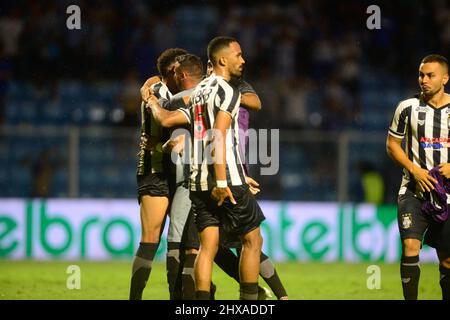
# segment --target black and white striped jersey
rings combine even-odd
[[[220,110],[229,113],[232,118],[231,126],[226,135],[226,172],[228,185],[241,185],[245,183],[245,178],[239,148],[239,139],[238,114],[240,103],[240,93],[229,84],[222,77],[213,74],[198,84],[190,97],[188,109],[179,109],[187,118],[190,123],[191,145],[191,164],[190,187],[191,191],[204,191],[211,190],[216,184],[214,168],[214,163],[211,157],[211,152],[212,130],[214,127],[215,118]]]
[[[414,97],[400,102],[396,109],[389,128],[389,134],[400,139],[406,138],[405,145],[405,152],[410,160],[415,164],[424,169],[429,170],[441,163],[445,163],[449,162],[450,156],[450,104],[437,109],[427,104],[418,95]],[[404,169],[402,182],[399,193],[403,194],[412,179],[408,170]]]
[[[147,174],[163,172],[165,170],[163,165],[164,157],[163,153],[161,151],[153,150],[151,151],[140,148],[137,169],[137,175],[147,175]],[[158,141],[164,141],[168,139],[169,133],[167,129],[162,128],[160,124],[154,120],[151,112],[146,110],[145,106],[145,102],[142,101],[141,106],[141,136],[143,132],[149,136],[156,137]],[[153,94],[161,101],[170,99],[172,95],[167,86],[163,82],[159,82],[152,85]]]

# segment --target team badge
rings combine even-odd
[[[401,215],[401,224],[403,229],[409,229],[412,225],[412,214],[410,213],[406,213]]]
[[[420,112],[425,112],[425,114],[428,110],[429,109],[425,106],[419,106],[417,107],[416,107],[415,111]]]

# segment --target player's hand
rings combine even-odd
[[[260,192],[259,184],[252,178],[247,176],[246,176],[246,182],[249,186],[249,189],[252,194],[255,195]]]
[[[236,202],[233,196],[229,187],[223,188],[214,187],[211,193],[211,197],[218,202],[218,206],[221,206],[226,198],[230,198],[231,203],[236,204]]]
[[[450,179],[450,164],[448,163],[441,163],[443,164],[439,164],[440,169],[439,170],[440,174],[445,177],[445,178]]]
[[[434,190],[434,184],[437,183],[436,179],[435,179],[429,175],[428,171],[422,168],[416,166],[415,165],[411,171],[410,171],[420,188],[422,192],[429,192],[433,190]]]
[[[146,86],[146,84],[145,84],[141,87],[140,91],[142,100],[146,103],[147,103],[149,98],[153,93],[152,88],[151,90],[150,86]]]
[[[141,97],[144,102],[147,102],[149,97],[153,94],[153,92],[151,88],[152,85],[160,81],[160,79],[158,76],[154,76],[148,79],[147,79],[140,89]]]
[[[152,106],[155,106],[159,104],[158,99],[157,97],[152,94],[152,96],[151,94],[147,100],[146,107],[147,110],[151,112]]]
[[[162,148],[163,152],[168,153],[174,152],[178,154],[180,154],[183,152],[184,148],[185,137],[184,134],[178,136],[173,139],[168,140],[163,146]]]

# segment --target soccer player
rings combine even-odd
[[[241,159],[245,159],[244,166],[247,182],[253,195],[255,195],[260,191],[259,186],[253,179],[249,177],[249,171],[246,153],[246,147],[248,143],[249,114],[249,110],[258,111],[261,109],[261,102],[258,96],[252,86],[240,77],[231,79],[230,84],[236,88],[241,94],[241,99],[238,117],[239,135],[239,142]],[[229,248],[236,248],[239,256],[241,247],[240,241],[231,241],[220,245],[214,262],[231,277],[239,282],[239,274],[238,259]],[[273,264],[267,255],[261,252],[260,263],[260,274],[272,290],[278,299],[284,300],[288,300],[288,296],[284,287]],[[267,294],[264,288],[259,287],[258,299],[265,299]],[[210,75],[213,71],[212,61],[208,61],[207,68],[207,75]]]
[[[195,225],[190,225],[186,228],[186,223],[191,207],[191,202],[189,198],[189,188],[188,188],[190,169],[189,161],[184,165],[180,156],[176,164],[171,166],[174,173],[176,188],[170,211],[170,220],[168,236],[168,255],[167,264],[171,263],[175,266],[171,270],[175,273],[171,277],[175,281],[173,284],[169,283],[169,289],[178,292],[177,299],[193,299],[195,296],[195,284],[193,279],[190,275],[191,270],[193,270],[199,244],[197,233]],[[174,80],[180,92],[175,95],[163,105],[168,110],[174,111],[180,108],[187,108],[190,95],[198,83],[200,83],[203,77],[203,65],[200,58],[191,54],[188,54],[177,57],[174,72]],[[174,141],[169,140],[163,147],[164,151],[170,152],[174,149],[179,154],[183,153],[184,139],[184,135],[179,135]],[[194,297],[185,295],[193,293]]]
[[[140,205],[141,227],[142,232],[140,244],[133,262],[129,300],[140,300],[150,274],[153,260],[159,245],[162,229],[165,219],[170,197],[167,167],[170,159],[165,159],[161,149],[162,141],[167,140],[168,132],[155,122],[151,114],[145,108],[144,101],[141,106],[141,136],[147,136],[156,147],[151,151],[144,148],[141,142],[137,171],[138,201]],[[173,78],[173,71],[176,57],[187,53],[184,49],[172,48],[164,51],[158,58],[157,67],[162,79],[151,86],[154,97],[170,99],[171,91],[176,92],[177,88]]]
[[[182,270],[182,279],[183,299],[195,300],[195,287],[193,271],[194,264],[199,248],[199,242],[196,228],[191,215],[187,222],[188,214],[193,215],[190,211],[191,205],[188,186],[189,176],[189,165],[184,165],[180,161],[176,166],[176,192],[171,203],[168,242],[168,252],[167,265],[173,265],[167,268],[168,272],[169,288],[172,297],[177,299],[181,296],[177,295],[179,288],[179,271]],[[177,62],[174,69],[174,79],[180,92],[172,97],[169,101],[163,101],[164,108],[168,110],[175,110],[179,108],[186,108],[189,97],[195,86],[201,81],[202,65],[200,58],[190,54],[176,57]],[[245,128],[240,133],[240,143],[244,143],[244,151],[246,142],[243,135],[248,128],[249,115],[247,110],[243,113],[243,108],[257,110],[261,108],[260,100],[251,86],[242,80],[236,80],[234,84],[241,93],[241,105],[239,113],[239,128]],[[261,252],[261,260],[260,273],[272,289],[278,298],[287,299],[287,294],[272,263],[265,254]],[[239,258],[228,248],[221,245],[216,256],[215,261],[225,272],[239,282]],[[181,153],[184,147],[184,135],[179,135],[176,140],[168,141],[163,148],[170,152],[173,147],[177,148],[176,152]],[[255,194],[259,191],[254,180],[247,177],[250,190]],[[265,288],[258,287],[258,299],[266,299],[267,295]],[[149,92],[145,89],[146,85],[150,89],[150,80],[144,84],[142,92]],[[212,64],[208,63],[208,77],[212,71]],[[216,290],[213,284],[211,290]],[[142,98],[147,100],[148,96]]]
[[[450,300],[450,222],[437,222],[429,215],[425,215],[421,208],[425,200],[435,188],[437,181],[429,172],[434,167],[439,167],[439,173],[446,178],[450,178],[450,107],[450,96],[443,91],[449,79],[447,59],[441,55],[433,54],[423,58],[419,67],[419,75],[418,79],[421,93],[412,98],[401,101],[397,107],[390,125],[387,140],[387,154],[403,167],[403,175],[398,198],[398,225],[402,242],[402,253],[400,271],[404,298],[408,300],[415,300],[418,296],[418,287],[420,274],[419,255],[423,238],[425,243],[436,249],[439,260],[440,282],[443,299]],[[401,145],[406,136],[406,141],[404,151]]]
[[[169,127],[187,123],[191,124],[192,164],[190,195],[201,244],[195,267],[196,293],[198,299],[210,299],[211,267],[219,245],[219,226],[225,234],[239,236],[243,244],[240,262],[240,299],[256,299],[258,294],[258,277],[262,239],[259,227],[265,217],[249,190],[240,158],[237,117],[240,101],[240,93],[227,83],[233,77],[241,77],[244,63],[241,49],[237,41],[229,37],[216,37],[208,44],[208,57],[213,64],[215,74],[202,81],[193,92],[189,104],[189,110],[178,109],[182,112],[169,112],[159,107],[156,97],[150,97],[148,105],[151,109],[154,117],[160,120],[163,126]],[[208,150],[212,150],[213,157],[208,156]],[[212,165],[207,164],[212,160]]]
[[[199,241],[196,227],[191,218],[187,225],[186,223],[191,210],[191,202],[189,198],[189,178],[190,170],[189,159],[184,165],[181,157],[173,157],[171,168],[174,173],[171,177],[175,179],[176,191],[171,202],[168,238],[168,250],[167,255],[168,275],[169,290],[173,299],[195,299],[195,284],[193,276],[194,263],[199,249]],[[196,86],[203,78],[203,65],[200,58],[191,54],[186,54],[177,57],[174,69],[174,79],[179,92],[169,99],[159,99],[160,104],[167,110],[176,110],[180,108],[187,108],[190,95]],[[182,134],[166,142],[161,148],[165,152],[175,151],[178,155],[190,149],[184,147],[184,135]],[[143,86],[141,92],[143,100],[147,100],[150,95],[144,96],[146,92],[151,92],[152,76]],[[155,147],[144,138],[142,142],[144,146],[150,150]],[[181,156],[185,159],[189,154]]]

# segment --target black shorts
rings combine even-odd
[[[137,175],[137,182],[138,190],[137,188],[138,196],[138,202],[140,203],[142,195],[146,195],[164,197],[170,197],[169,184],[169,177],[164,173],[153,173],[146,175]]]
[[[194,215],[193,210],[191,210],[187,219],[185,227],[183,231],[183,235],[181,245],[183,249],[200,249],[200,242]],[[240,249],[242,248],[242,244],[238,236],[232,237],[228,237],[221,232],[219,242],[220,240],[220,245],[227,248],[231,248]]]
[[[239,238],[240,237],[234,236],[232,236],[224,234],[220,234],[220,240],[219,238],[220,245],[226,248],[233,249],[241,249],[242,247],[242,243]]]
[[[181,244],[183,249],[200,249],[200,244],[197,226],[196,227],[195,221],[195,217],[192,208],[190,211],[184,227]],[[221,233],[220,236],[220,245],[229,248],[234,248],[239,249],[243,247],[238,236],[232,237],[227,237]]]
[[[438,223],[433,220],[430,225],[426,234],[425,235],[425,243],[430,246],[440,251],[443,251],[450,255],[450,219],[443,223]]]
[[[421,211],[422,200],[416,197],[415,193],[407,189],[404,195],[399,195],[398,200],[397,220],[400,233],[400,236],[402,240],[410,238],[415,239],[422,241],[425,233],[427,231],[430,221]]]
[[[200,246],[199,236],[198,234],[197,227],[195,224],[195,219],[193,210],[191,208],[183,230],[182,241],[181,239],[181,244],[184,249],[196,249],[198,250]]]
[[[450,253],[450,223],[448,219],[445,223],[439,223],[424,214],[421,209],[423,201],[416,196],[415,193],[410,190],[406,190],[405,194],[398,196],[398,212],[397,217],[401,240],[410,238],[420,240],[420,241],[424,240],[424,243],[438,250],[446,251]]]
[[[212,226],[219,226],[222,233],[228,237],[233,238],[246,234],[258,227],[265,218],[256,200],[250,192],[247,184],[239,186],[229,186],[237,205],[232,204],[228,197],[224,202],[221,207],[217,207],[217,202],[211,198],[211,191],[191,191],[190,196],[195,216],[195,221],[198,231],[200,232],[207,227]]]

